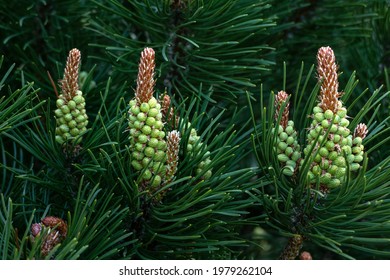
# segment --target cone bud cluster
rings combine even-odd
[[[80,65],[80,52],[76,49],[72,49],[69,53],[64,73],[64,77],[61,83],[61,92],[56,101],[56,105],[57,109],[55,111],[56,124],[55,137],[56,142],[63,144],[64,142],[71,141],[77,144],[81,141],[81,134],[87,130],[88,118],[85,107],[86,103],[82,93],[79,89],[78,84],[78,73]]]
[[[191,128],[190,134],[188,141],[187,148],[186,146],[187,155],[191,157],[194,157],[200,153],[204,150],[206,146],[201,140],[200,136],[197,135],[197,132],[195,128]],[[210,156],[210,152],[207,151],[204,155],[202,160],[201,161],[196,167],[196,175],[201,175],[201,178],[205,180],[209,179],[212,175],[212,168],[210,168],[211,160]],[[191,123],[187,123],[187,128],[191,127]]]
[[[67,236],[67,225],[65,221],[57,217],[47,216],[39,223],[32,224],[31,229],[31,239],[34,243],[35,238],[39,236],[43,232],[47,233],[43,238],[41,249],[41,254],[44,256],[48,255],[51,250],[58,244],[62,242]],[[48,229],[48,231],[44,231],[44,229]]]
[[[284,129],[280,124],[277,129],[273,129],[273,133],[275,132],[277,133],[276,140],[276,144],[274,148],[276,151],[278,160],[282,166],[282,171],[284,175],[288,176],[292,176],[295,172],[298,162],[301,158],[301,153],[297,138],[297,132],[294,127],[294,122],[289,119],[288,124]]]
[[[368,132],[367,126],[365,124],[361,123],[360,122],[355,129],[352,141],[352,152],[354,156],[354,163],[351,164],[351,170],[354,171],[359,169],[364,156],[364,146],[362,143]]]
[[[288,94],[283,91],[279,91],[275,98],[275,120],[277,123],[280,118],[279,124],[272,131],[273,135],[277,134],[276,136],[276,140],[274,149],[277,154],[277,158],[281,165],[283,174],[287,176],[291,176],[295,173],[297,166],[298,161],[301,159],[301,155],[300,146],[298,142],[298,135],[292,120],[289,120],[289,109]],[[282,106],[285,108],[282,111]]]
[[[345,177],[348,163],[351,167],[355,160],[352,150],[352,137],[348,128],[349,122],[346,117],[346,110],[339,101],[337,113],[335,114],[328,108],[325,112],[318,104],[313,110],[313,119],[307,135],[307,145],[304,150],[304,154],[305,158],[312,158],[312,162],[308,175],[311,183],[315,183],[317,177],[320,177],[320,183],[325,186],[332,188],[337,187],[342,183]]]
[[[366,126],[359,126],[352,137],[349,127],[349,122],[347,114],[347,110],[339,99],[342,93],[338,92],[337,67],[333,51],[330,47],[323,47],[318,50],[317,59],[318,65],[317,69],[318,77],[321,87],[319,97],[319,103],[313,108],[312,121],[307,134],[307,145],[304,150],[304,158],[309,159],[311,164],[308,174],[309,181],[314,184],[319,178],[321,186],[325,189],[339,187],[346,177],[348,166],[352,172],[358,169],[363,158],[363,151],[364,147],[361,143],[362,138],[360,134],[366,134]]]
[[[181,140],[179,131],[174,130],[170,132],[169,132],[167,136],[167,160],[166,176],[166,181],[167,183],[172,182],[177,171],[178,166],[179,156],[180,140]]]
[[[132,151],[132,167],[138,171],[143,171],[141,180],[156,189],[161,183],[165,175],[166,163],[167,158],[166,155],[167,145],[165,139],[164,125],[162,121],[161,106],[157,100],[153,96],[149,101],[138,104],[136,99],[131,100],[129,104],[130,105],[128,122],[130,131],[130,147]]]
[[[55,110],[56,124],[57,124],[55,132],[56,134],[55,138],[58,143],[62,144],[69,140],[78,142],[76,144],[80,143],[81,139],[80,134],[86,131],[88,122],[88,117],[86,113],[85,104],[85,100],[80,90],[77,90],[75,96],[73,96],[71,100],[65,100],[63,95],[60,95],[56,102],[57,109]]]

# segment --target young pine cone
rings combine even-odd
[[[153,96],[148,102],[144,102],[138,106],[136,99],[130,101],[129,119],[130,137],[130,145],[132,152],[132,165],[135,170],[140,171],[146,168],[143,173],[142,177],[143,181],[150,181],[152,187],[158,187],[161,183],[165,173],[166,163],[166,151],[167,145],[165,139],[165,133],[163,129],[162,115],[160,111],[161,107],[157,100]]]
[[[204,148],[206,144],[202,143],[200,138],[201,137],[197,135],[197,132],[195,128],[191,128],[190,135],[186,149],[188,156],[193,157],[194,157],[201,152]],[[196,175],[198,175],[202,174],[201,179],[205,180],[209,179],[212,175],[212,169],[209,167],[212,161],[211,162],[210,156],[210,152],[207,151],[204,156],[202,160],[196,167]],[[187,128],[191,127],[191,123],[187,123]]]
[[[166,153],[167,145],[165,139],[164,125],[162,120],[161,105],[157,99],[153,97],[154,87],[155,83],[154,76],[154,70],[155,66],[154,57],[154,50],[150,48],[145,48],[141,54],[137,82],[137,86],[134,98],[129,103],[130,107],[129,111],[128,120],[130,131],[130,148],[132,152],[132,167],[138,171],[142,171],[141,186],[145,187],[152,186],[152,192],[160,186],[164,178],[166,171],[166,165],[167,157]]]
[[[363,134],[366,135],[366,127],[361,127],[355,131],[355,137],[353,138],[349,129],[349,122],[347,118],[347,109],[343,106],[342,101],[338,99],[343,93],[338,92],[337,69],[334,54],[331,48],[324,47],[319,49],[317,57],[318,63],[318,77],[321,84],[321,88],[319,98],[319,103],[313,109],[312,122],[307,135],[307,142],[308,144],[304,150],[305,159],[314,157],[309,170],[308,176],[311,183],[315,183],[319,176],[320,183],[325,189],[339,187],[346,177],[348,164],[352,171],[359,168],[359,163],[363,160],[362,153],[363,148],[361,142]]]
[[[275,121],[278,121],[280,117],[280,122],[276,129],[274,128],[272,131],[273,136],[276,130],[277,131],[276,143],[274,148],[277,153],[277,157],[283,168],[282,169],[283,174],[288,176],[292,176],[295,172],[297,165],[298,159],[299,161],[301,157],[300,146],[298,143],[298,136],[297,132],[294,127],[294,122],[291,120],[289,120],[289,111],[288,94],[283,91],[279,91],[275,98]],[[284,110],[282,111],[282,106],[284,102],[285,104]]]
[[[57,109],[55,111],[56,122],[55,139],[58,143],[62,144],[67,141],[77,141],[76,145],[81,142],[81,134],[86,131],[86,127],[88,123],[88,118],[85,107],[85,100],[82,93],[79,89],[78,84],[78,74],[80,63],[80,51],[76,49],[72,49],[69,53],[64,73],[64,77],[61,83],[61,93],[56,101],[56,105]]]

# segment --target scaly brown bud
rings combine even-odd
[[[59,231],[54,230],[54,231],[49,232],[47,236],[45,238],[41,246],[41,253],[43,256],[47,256],[52,249],[58,244],[61,242]]]
[[[152,98],[154,91],[155,79],[154,81],[155,58],[155,51],[151,48],[146,48],[142,51],[141,56],[137,80],[137,86],[135,96],[138,105],[143,104],[141,103],[146,103]]]
[[[169,115],[171,112],[172,111],[171,102],[170,96],[166,94],[164,94],[160,96],[161,110],[161,112],[164,118],[167,119],[169,118]]]
[[[80,51],[75,48],[71,50],[70,51],[68,56],[63,79],[60,81],[61,85],[62,93],[64,97],[67,101],[71,100],[76,94],[77,90],[79,89],[78,84],[78,78],[80,65],[81,55]]]
[[[31,233],[33,236],[34,237],[38,236],[40,234],[41,230],[42,227],[40,223],[34,223],[33,225],[32,223],[31,229]]]
[[[170,96],[165,93],[164,94],[160,96],[161,110],[161,111],[163,118],[164,121],[172,125],[175,127],[178,125],[179,121],[179,117],[175,115],[174,109],[172,105],[171,104],[171,100]]]
[[[353,138],[360,137],[363,139],[365,138],[368,132],[368,130],[366,124],[362,123],[361,123],[359,124],[358,124],[354,131]]]
[[[54,228],[58,231],[61,237],[66,237],[67,233],[67,225],[65,221],[60,218],[52,216],[48,216],[41,220],[41,222],[42,224],[47,227]]]
[[[179,152],[180,134],[178,131],[174,130],[170,132],[169,132],[167,136],[167,159],[166,178],[167,182],[173,181],[172,180],[177,170],[179,156]]]
[[[322,47],[318,50],[317,57],[317,70],[318,78],[321,83],[320,96],[319,95],[320,106],[324,112],[329,109],[336,114],[339,107],[338,98],[342,95],[338,91],[338,76],[337,72],[338,68],[336,64],[335,57],[333,50],[329,47]]]
[[[42,237],[41,252],[42,256],[47,256],[52,249],[63,240],[66,238],[67,232],[67,225],[65,221],[57,217],[48,216],[41,220],[41,223],[36,223],[31,226],[32,242],[34,242],[36,237],[40,235],[42,231],[42,229],[48,229],[47,231],[43,231],[46,234]]]
[[[284,91],[279,91],[277,95],[276,94],[274,103],[275,109],[275,115],[274,117],[276,121],[277,121],[280,115],[281,114],[282,114],[280,124],[284,129],[287,127],[289,116],[289,102],[286,103],[284,108],[283,112],[280,112],[281,109],[284,102],[286,102],[288,98],[288,94]]]
[[[312,257],[310,253],[306,251],[302,251],[304,252],[301,252],[299,259],[300,257],[300,260],[312,260]]]

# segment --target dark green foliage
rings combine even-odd
[[[134,64],[136,56],[142,48],[148,45],[153,47],[161,60],[160,73],[160,82],[167,88],[169,93],[181,96],[188,96],[197,92],[198,84],[202,83],[207,91],[213,90],[216,95],[231,99],[231,94],[242,93],[246,88],[255,86],[255,82],[259,80],[259,73],[267,69],[273,63],[266,57],[273,51],[264,38],[269,36],[268,30],[276,25],[275,16],[269,13],[271,1],[258,2],[229,0],[222,3],[218,1],[112,1],[102,3],[94,1],[100,9],[116,16],[108,20],[104,15],[98,14],[91,23],[91,28],[107,36],[113,42],[107,46],[95,45],[105,48],[119,69],[126,72],[136,68]]]

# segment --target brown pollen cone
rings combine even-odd
[[[179,152],[180,134],[178,131],[174,130],[170,132],[169,132],[167,136],[167,164],[166,177],[168,182],[170,182],[173,178],[177,170],[179,156]]]
[[[79,89],[78,84],[78,78],[80,65],[81,55],[80,51],[78,49],[74,48],[74,49],[70,50],[67,60],[66,65],[64,72],[64,76],[62,80],[60,81],[61,85],[62,93],[66,101],[70,100],[75,96],[78,89]]]
[[[284,91],[279,91],[275,97],[274,105],[275,107],[275,115],[274,117],[277,122],[281,112],[280,111],[284,102],[286,102],[288,98],[288,94]],[[284,129],[287,127],[289,116],[289,103],[290,102],[286,103],[284,109],[282,113],[280,124]]]
[[[338,68],[336,64],[335,57],[333,50],[329,47],[322,47],[318,50],[317,57],[317,70],[318,78],[321,83],[320,96],[320,107],[325,111],[329,109],[334,113],[337,113],[338,107],[338,98],[342,95],[338,91],[338,76],[337,72]]]
[[[357,125],[354,131],[353,138],[360,137],[363,139],[365,138],[368,132],[368,129],[366,125],[367,124],[361,123]]]
[[[31,232],[33,239],[41,234],[42,228],[49,228],[46,234],[43,238],[41,246],[41,252],[43,256],[47,256],[52,249],[63,240],[66,238],[67,232],[67,225],[65,221],[60,218],[52,216],[48,216],[41,220],[41,223],[36,223],[31,226]]]
[[[163,118],[166,122],[172,124],[175,128],[177,124],[178,126],[179,118],[179,117],[175,115],[173,106],[171,104],[171,99],[169,95],[165,94],[161,95],[163,96],[160,96],[161,107],[161,111]]]
[[[52,216],[48,216],[41,220],[41,222],[42,224],[47,227],[54,228],[58,231],[61,237],[66,237],[67,233],[67,225],[65,221],[60,218]]]
[[[155,60],[155,51],[151,48],[146,48],[142,51],[139,66],[137,81],[137,86],[135,95],[138,105],[143,103],[147,103],[153,96],[155,82],[154,78]]]

